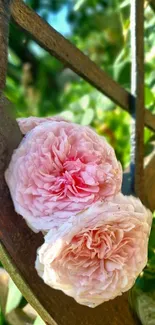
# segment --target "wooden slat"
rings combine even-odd
[[[134,102],[132,104],[132,114],[133,118],[132,129],[132,137],[131,160],[131,165],[132,171],[134,169],[134,188],[135,192],[140,199],[144,202],[144,169],[143,165],[144,151],[144,113],[145,115],[144,106],[144,0],[131,0],[131,58],[132,62],[131,67],[131,92],[135,98]]]
[[[84,79],[95,87],[104,94],[113,100],[117,104],[131,114],[132,112],[131,102],[133,102],[134,97],[128,92],[118,84],[114,81],[103,71],[85,55],[48,24],[44,21],[32,10],[27,6],[20,0],[13,0],[12,7],[12,16],[18,25],[32,36],[32,38],[51,54],[64,63]],[[145,125],[155,131],[155,116],[145,109]]]
[[[9,0],[0,0],[0,91],[4,90],[6,77],[7,66],[7,62],[8,44],[8,34],[9,28],[10,10],[10,5],[11,1]]]

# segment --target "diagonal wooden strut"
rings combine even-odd
[[[51,54],[64,63],[75,72],[80,76],[87,81],[104,94],[125,110],[132,114],[131,104],[134,100],[134,96],[133,96],[110,77],[70,42],[66,39],[59,33],[35,13],[34,11],[24,4],[24,2],[20,0],[14,0],[12,4],[11,12],[14,19],[17,24],[23,29],[29,33],[32,37],[37,42],[45,49]],[[145,125],[154,131],[155,131],[155,116],[149,111],[145,108]]]

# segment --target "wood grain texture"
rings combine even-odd
[[[111,78],[85,55],[66,39],[53,28],[39,17],[36,13],[27,6],[20,0],[13,0],[12,4],[11,11],[12,16],[17,24],[24,30],[28,32],[32,37],[37,42],[52,55],[54,56],[91,84],[104,94],[113,100],[117,104],[131,114],[132,112],[132,104],[134,97]],[[145,109],[145,125],[151,129],[155,131],[155,115]]]
[[[148,208],[152,211],[155,211],[155,147],[154,145],[154,150],[145,160],[145,168],[144,172],[145,180],[144,186],[145,192],[145,203]]]
[[[10,8],[11,0],[0,0],[0,91],[2,91],[3,90],[5,86],[5,82],[7,69],[7,63],[8,45],[8,38],[9,26],[10,12]]]
[[[143,166],[144,150],[144,113],[145,115],[144,106],[144,0],[131,0],[131,13],[130,17],[131,25],[131,92],[135,98],[134,102],[132,104],[132,114],[133,118],[131,134],[131,159],[132,169],[134,165],[133,183],[135,192],[138,197],[144,202],[144,170]]]

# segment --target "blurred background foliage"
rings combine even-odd
[[[47,116],[59,114],[74,122],[94,127],[99,134],[105,136],[115,149],[117,156],[125,169],[129,165],[130,153],[130,116],[119,107],[75,74],[69,68],[58,61],[41,48],[26,34],[15,25],[12,20],[10,28],[8,74],[5,94],[14,105],[15,117],[42,116]],[[26,0],[25,2],[31,7],[44,19],[79,48],[116,81],[130,91],[130,72],[131,64],[130,41],[130,0]],[[136,285],[131,292],[130,301],[132,306],[144,325],[155,325],[155,224],[154,222],[150,240],[148,265],[137,281]],[[1,289],[5,287],[4,299],[0,299],[0,325],[8,324],[12,325],[33,324],[43,324],[40,318],[36,318],[30,307],[27,313],[24,308],[27,304],[16,287],[10,281],[8,287],[8,277],[2,268],[0,279],[7,278],[6,282],[2,280]],[[145,9],[145,106],[155,114],[155,8],[149,5],[149,1],[144,1]],[[153,138],[153,133],[146,128],[145,133],[145,153],[148,154],[150,150],[150,144]],[[153,307],[148,311],[148,305]]]
[[[86,125],[90,125],[94,127],[98,133],[105,136],[115,148],[116,153],[124,168],[128,165],[129,161],[130,143],[129,128],[130,122],[130,118],[128,114],[118,107],[110,100],[80,78],[68,68],[51,56],[37,45],[31,38],[22,31],[12,22],[10,30],[9,59],[8,74],[6,92],[7,97],[14,103],[16,116],[31,116],[29,115],[46,116],[56,114],[61,114],[73,121]],[[28,0],[24,1],[33,8],[38,14],[66,37],[93,60],[96,64],[124,87],[130,90],[130,7],[130,1],[126,0],[122,1],[118,0]],[[145,97],[146,107],[155,112],[155,39],[154,35],[155,31],[155,13],[149,5],[145,0]],[[152,133],[147,129],[145,132],[145,144],[147,144],[152,136]]]

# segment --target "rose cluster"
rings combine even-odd
[[[139,274],[147,263],[147,249],[152,217],[151,213],[142,204],[139,199],[121,194],[122,176],[122,169],[113,149],[104,138],[96,134],[91,128],[74,124],[59,117],[47,118],[37,118],[31,117],[17,120],[22,133],[25,135],[20,145],[14,152],[8,168],[5,173],[5,178],[10,191],[16,212],[22,216],[33,231],[37,232],[42,231],[44,236],[44,244],[38,249],[35,267],[45,283],[54,288],[61,290],[81,304],[94,307],[107,300],[112,299],[131,288]]]

